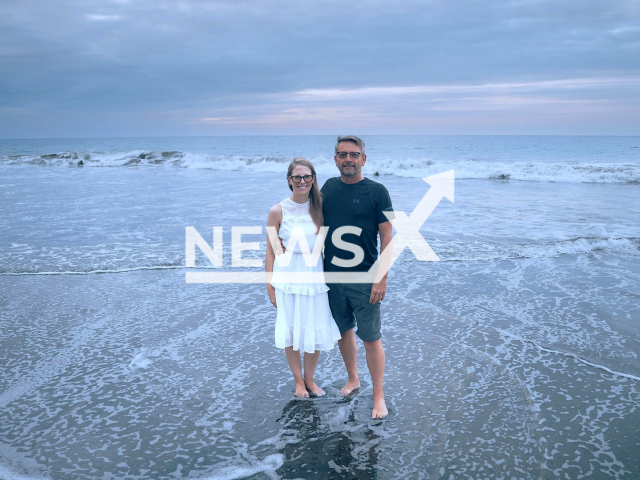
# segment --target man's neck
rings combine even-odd
[[[360,172],[356,177],[356,175],[350,176],[346,176],[341,174],[341,181],[346,184],[354,184],[364,180],[364,178]]]

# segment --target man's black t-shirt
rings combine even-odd
[[[325,271],[342,272],[349,272],[368,271],[378,257],[377,240],[379,231],[378,224],[389,221],[382,211],[392,211],[392,203],[388,192],[384,185],[366,178],[354,184],[345,184],[339,176],[327,180],[322,188],[324,225],[329,227],[325,241],[325,250],[324,267]],[[342,241],[360,246],[364,252],[364,258],[359,265],[352,267],[342,267],[335,264],[337,259],[352,260],[355,256],[353,252],[339,248],[334,243],[332,237],[335,230],[344,226],[354,226],[362,230],[359,236],[352,233],[346,233],[342,235]]]

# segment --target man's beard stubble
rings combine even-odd
[[[357,167],[354,165],[343,165],[341,169],[340,170],[343,176],[354,176],[358,171]],[[353,167],[353,170],[349,171],[345,171],[345,167]]]

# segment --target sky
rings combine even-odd
[[[330,134],[347,131],[362,134],[495,134],[640,135],[640,0],[538,0],[320,1],[278,0],[247,1],[87,0],[0,0],[0,138],[48,138],[199,135]]]

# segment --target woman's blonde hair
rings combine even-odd
[[[323,224],[322,201],[321,194],[318,187],[315,168],[310,161],[302,157],[295,157],[289,165],[287,173],[287,177],[290,177],[294,168],[298,165],[300,165],[308,167],[314,177],[309,196],[309,212],[312,219],[317,228],[317,233],[319,232],[320,228]],[[293,191],[293,187],[290,183],[289,186],[290,190]]]

